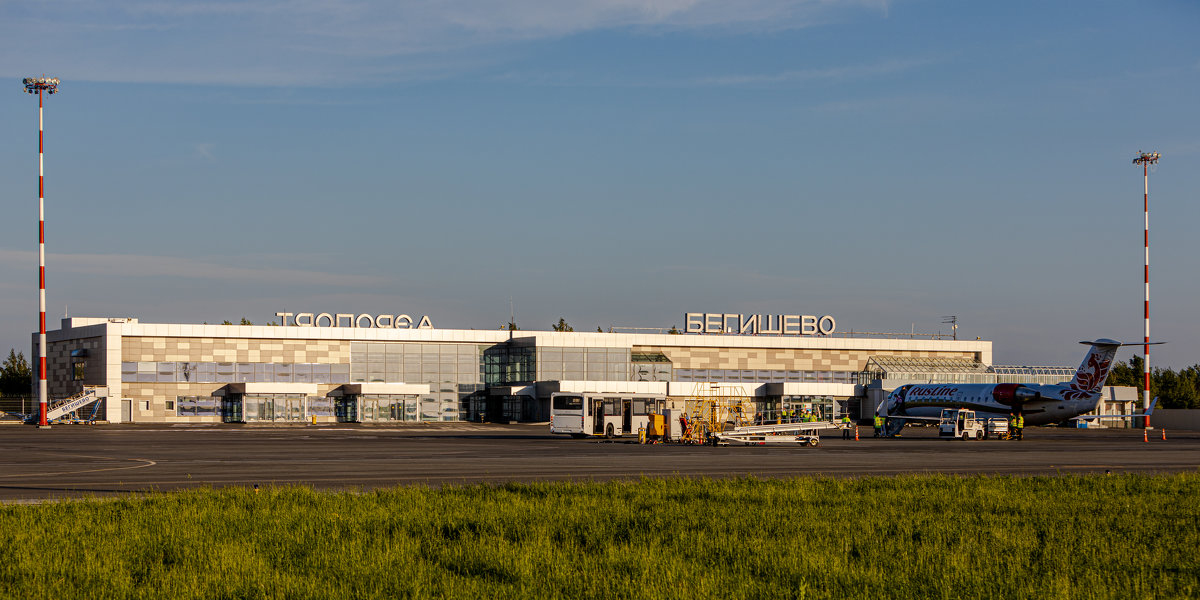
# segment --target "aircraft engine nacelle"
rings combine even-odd
[[[1027,402],[1040,399],[1041,395],[1039,391],[1021,384],[1012,383],[996,384],[992,394],[994,399],[999,403],[1009,406],[1017,406]]]

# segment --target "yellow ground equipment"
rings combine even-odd
[[[711,382],[695,384],[691,394],[685,396],[684,414],[688,425],[683,431],[684,441],[692,443],[715,443],[714,434],[751,424],[755,413],[753,398],[740,386]]]
[[[666,420],[664,415],[660,414],[650,414],[644,432],[644,438],[643,443],[656,440],[665,440],[668,432]]]

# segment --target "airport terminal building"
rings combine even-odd
[[[991,364],[991,341],[854,336],[835,333],[833,317],[688,313],[682,333],[625,333],[438,329],[427,316],[416,319],[403,315],[276,313],[282,325],[145,324],[134,318],[65,318],[60,329],[48,332],[48,385],[52,405],[89,389],[102,388],[107,397],[75,415],[108,422],[161,423],[351,422],[547,420],[552,392],[645,393],[684,398],[721,389],[723,394],[753,397],[756,409],[768,416],[782,408],[804,405],[831,419],[847,412],[862,419],[872,412],[871,388],[880,389],[889,377],[926,377],[930,371],[953,372],[955,380],[972,381]]]

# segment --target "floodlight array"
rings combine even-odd
[[[27,93],[32,94],[42,91],[52,94],[56,93],[60,80],[57,78],[46,77],[29,77],[23,79],[23,84]]]
[[[1139,151],[1139,156],[1133,160],[1133,164],[1156,164],[1161,156],[1161,154],[1157,152],[1143,152]]]

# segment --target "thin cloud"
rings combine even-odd
[[[236,266],[219,262],[188,258],[129,254],[49,254],[46,261],[54,271],[117,277],[167,277],[267,284],[342,286],[373,286],[385,284],[388,280],[381,277],[292,269]],[[28,251],[0,250],[0,263],[15,268],[36,264],[36,253]]]
[[[201,159],[210,161],[214,159],[213,151],[215,147],[214,143],[206,143],[197,143],[194,147],[195,156]]]
[[[267,86],[339,86],[431,76],[429,64],[445,68],[495,59],[492,49],[503,44],[556,38],[597,30],[726,30],[737,33],[794,29],[850,17],[888,5],[874,0],[630,0],[514,0],[499,3],[481,0],[414,0],[400,3],[375,0],[311,0],[294,2],[181,0],[175,1],[115,0],[108,2],[0,3],[0,72],[19,77],[28,64],[38,64],[66,80],[224,84]],[[54,31],[54,44],[43,43],[47,30]]]
[[[927,59],[893,59],[874,64],[845,66],[817,69],[796,70],[770,74],[734,75],[704,78],[697,80],[697,84],[723,86],[752,85],[766,85],[811,82],[815,81],[838,82],[861,80],[894,75],[906,72],[933,64],[935,61]]]

